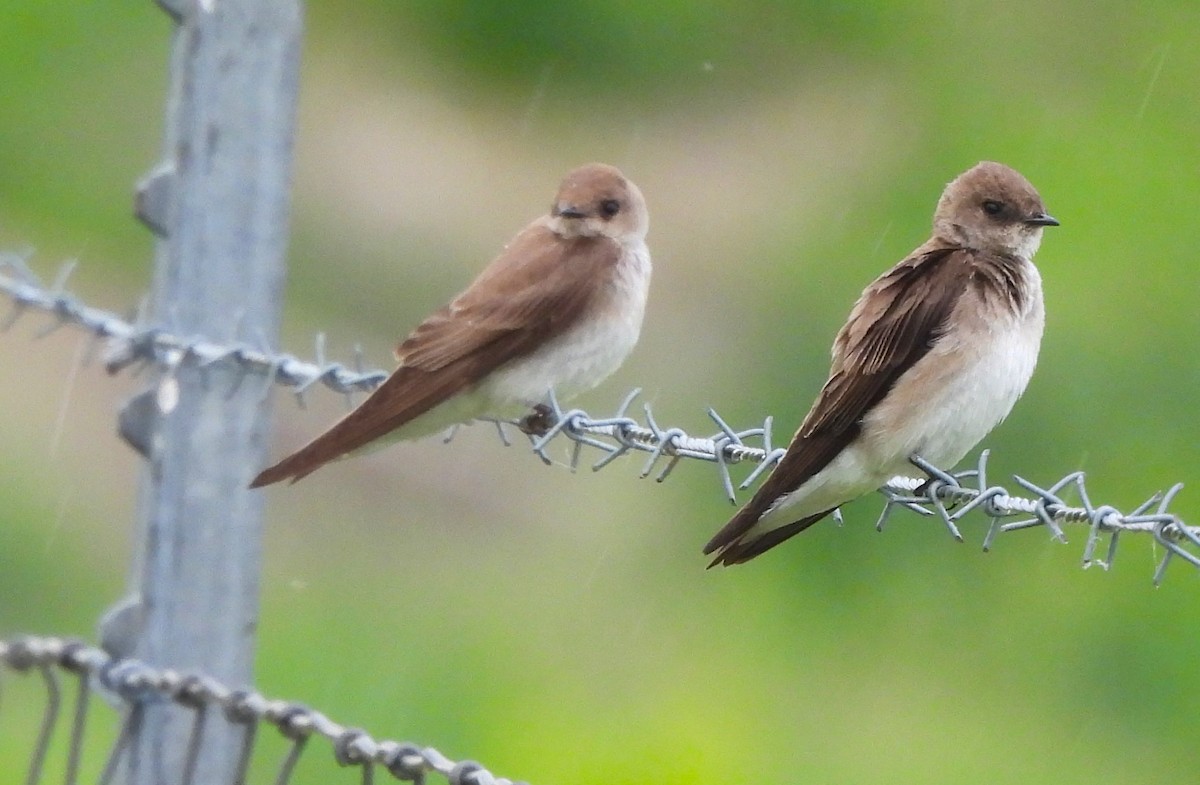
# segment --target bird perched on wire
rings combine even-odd
[[[1057,226],[1034,187],[1017,171],[998,163],[982,162],[955,178],[946,188],[935,210],[932,237],[864,290],[833,343],[830,376],[777,466],[748,503],[705,545],[704,553],[716,556],[710,566],[745,563],[814,524],[845,503],[881,486],[916,454],[937,466],[953,466],[1006,416],[1025,389],[1035,367],[1045,322],[1041,278],[1032,261],[1046,226]]]
[[[549,212],[524,228],[463,292],[416,327],[395,350],[399,366],[366,400],[310,443],[257,476],[250,487],[260,487],[286,479],[297,481],[325,464],[372,445],[425,436],[480,417],[510,418],[539,405],[551,389],[562,399],[595,386],[619,367],[639,338],[651,274],[651,258],[645,242],[649,218],[641,190],[612,166],[595,163],[576,168],[564,177]]]

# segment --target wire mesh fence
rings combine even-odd
[[[1064,527],[1074,525],[1086,529],[1082,566],[1111,567],[1120,541],[1133,534],[1151,539],[1164,549],[1153,577],[1157,585],[1176,559],[1200,569],[1200,527],[1188,525],[1169,508],[1183,484],[1175,484],[1128,511],[1093,502],[1083,472],[1072,472],[1052,482],[1039,484],[1017,475],[1011,477],[1018,490],[988,480],[988,451],[984,450],[974,468],[952,473],[913,457],[913,465],[923,476],[891,478],[879,491],[886,503],[875,527],[881,530],[897,507],[940,522],[958,542],[964,539],[957,524],[973,512],[990,519],[982,548],[989,550],[1001,534],[1044,527],[1058,542],[1067,543]],[[95,344],[103,343],[103,364],[110,374],[152,365],[168,380],[186,362],[202,369],[221,364],[235,369],[235,386],[258,384],[264,397],[277,385],[291,388],[302,405],[309,390],[318,385],[347,396],[371,390],[388,376],[388,371],[365,369],[360,350],[352,366],[326,360],[323,337],[317,336],[314,363],[261,346],[218,344],[202,337],[175,336],[135,314],[131,319],[87,305],[65,289],[73,264],[64,265],[50,286],[42,283],[20,254],[0,255],[0,290],[12,301],[12,310],[0,327],[7,331],[29,310],[49,314],[52,320],[34,334],[39,338],[67,325],[83,329]],[[588,464],[596,472],[633,453],[645,454],[638,476],[666,480],[681,460],[711,463],[727,498],[736,504],[736,491],[747,489],[781,459],[785,450],[774,445],[771,416],[749,429],[735,430],[714,409],[707,412],[716,429],[710,436],[696,436],[679,427],[660,426],[648,404],[641,407],[642,420],[631,414],[638,394],[636,390],[626,395],[612,415],[598,418],[581,409],[564,409],[551,393],[547,397],[545,431],[529,438],[532,452],[548,464],[554,463],[548,451],[558,439],[571,442],[569,465],[573,470],[584,464],[585,449],[600,455]],[[758,464],[736,484],[731,468],[742,463]],[[510,444],[505,422],[494,422],[501,439]],[[1072,494],[1079,500],[1074,504],[1063,498]]]
[[[129,756],[132,743],[144,721],[144,707],[153,701],[168,701],[189,715],[190,729],[182,771],[169,773],[173,782],[189,785],[193,782],[195,762],[210,723],[223,722],[237,729],[240,740],[233,784],[246,782],[262,726],[274,727],[288,743],[286,753],[274,768],[275,785],[290,783],[300,758],[313,738],[327,744],[334,760],[342,766],[359,768],[363,782],[370,782],[378,769],[396,779],[419,784],[426,782],[429,774],[439,775],[451,785],[523,785],[494,775],[476,761],[454,761],[432,747],[375,738],[364,730],[340,725],[319,711],[298,703],[269,698],[252,689],[233,689],[206,675],[152,667],[133,659],[114,659],[101,649],[63,638],[29,636],[0,642],[0,697],[6,674],[38,674],[44,686],[45,704],[24,781],[28,785],[41,782],[60,719],[70,716],[63,781],[69,785],[79,782],[89,707],[93,694],[99,692],[122,705],[122,724],[98,777],[100,785],[114,782]],[[73,682],[75,704],[69,708],[64,694]]]

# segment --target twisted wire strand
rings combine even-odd
[[[81,717],[87,706],[86,696],[98,683],[107,693],[118,697],[127,707],[126,719],[104,766],[99,782],[111,782],[127,749],[147,702],[164,699],[193,712],[193,723],[180,781],[189,783],[202,740],[203,725],[218,718],[245,728],[238,760],[239,782],[244,780],[260,725],[271,725],[292,743],[275,774],[277,785],[286,785],[307,742],[314,737],[326,740],[336,761],[343,766],[361,766],[365,779],[378,766],[397,779],[421,785],[429,772],[443,776],[450,785],[528,785],[496,776],[476,761],[451,759],[433,747],[375,738],[364,730],[338,724],[319,711],[297,703],[269,698],[252,689],[231,689],[211,676],[154,667],[135,659],[114,659],[101,649],[74,640],[40,636],[25,636],[0,641],[0,676],[5,668],[15,673],[40,672],[46,686],[47,706],[30,761],[26,783],[37,783],[48,754],[52,732],[61,707],[59,671],[71,674],[80,679],[76,713],[68,750],[68,783],[73,783],[78,772],[84,729]]]
[[[1066,543],[1063,524],[1085,525],[1088,530],[1082,563],[1085,568],[1095,565],[1107,569],[1112,565],[1121,534],[1149,535],[1165,550],[1153,576],[1156,585],[1162,582],[1167,566],[1177,559],[1200,569],[1200,527],[1190,526],[1167,508],[1183,486],[1177,484],[1126,513],[1111,505],[1093,505],[1082,472],[1074,472],[1044,487],[1014,474],[1012,479],[1027,495],[1017,495],[1004,486],[988,483],[986,449],[974,469],[950,474],[914,456],[912,462],[924,477],[893,476],[879,491],[886,502],[876,527],[881,530],[897,506],[940,521],[957,541],[964,540],[957,525],[965,514],[978,511],[992,519],[982,546],[988,551],[1000,534],[1044,526],[1056,540]],[[31,271],[22,255],[0,255],[0,285],[14,306],[0,331],[8,329],[29,309],[51,314],[53,322],[35,334],[38,338],[71,324],[106,342],[105,367],[114,374],[133,367],[153,366],[168,374],[188,360],[202,368],[224,362],[241,370],[237,384],[252,376],[262,378],[264,397],[276,384],[293,388],[301,406],[308,390],[318,384],[345,395],[372,390],[388,376],[387,370],[364,370],[361,350],[357,350],[354,369],[325,359],[324,335],[316,337],[315,363],[247,344],[220,344],[201,338],[185,338],[145,323],[141,314],[130,320],[85,304],[65,290],[74,263],[65,264],[48,288]],[[697,437],[680,428],[659,426],[648,403],[641,406],[644,422],[629,414],[640,391],[635,389],[624,398],[612,416],[595,418],[582,409],[564,409],[549,391],[540,433],[530,436],[531,450],[548,465],[554,462],[547,449],[560,436],[573,443],[568,464],[574,471],[581,463],[585,446],[602,453],[590,466],[596,472],[631,452],[647,454],[639,475],[665,481],[683,458],[714,463],[727,499],[736,504],[736,491],[750,487],[783,457],[785,450],[774,446],[771,416],[754,428],[736,431],[711,408],[707,412],[717,429],[711,436]],[[745,462],[758,464],[736,488],[729,467]],[[504,443],[511,444],[503,428],[517,423],[493,421]],[[1068,492],[1078,497],[1079,504],[1071,505],[1061,497]]]

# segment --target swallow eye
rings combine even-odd
[[[982,204],[983,211],[990,216],[997,216],[1003,211],[1004,206],[1001,202],[994,200],[985,200]]]
[[[605,199],[600,204],[600,211],[603,218],[610,219],[620,211],[620,203],[614,199]]]

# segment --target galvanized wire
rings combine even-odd
[[[0,642],[0,678],[6,670],[17,674],[39,671],[46,685],[47,701],[40,730],[31,755],[25,783],[37,785],[50,750],[50,742],[61,707],[60,671],[78,679],[75,719],[68,745],[67,785],[76,782],[83,743],[83,715],[87,707],[87,695],[98,686],[124,703],[125,718],[100,776],[101,785],[112,782],[142,719],[142,707],[151,701],[167,700],[193,713],[191,731],[179,782],[190,783],[207,722],[223,722],[243,728],[237,782],[244,782],[257,738],[257,728],[269,724],[291,742],[287,752],[276,768],[275,785],[287,785],[310,737],[327,741],[338,765],[359,767],[366,783],[379,768],[400,780],[422,785],[431,772],[442,776],[451,785],[528,785],[496,776],[474,760],[455,761],[432,747],[375,738],[363,730],[338,724],[320,712],[298,703],[269,698],[251,689],[231,689],[210,676],[154,667],[133,659],[112,659],[104,650],[76,641],[53,637],[24,636]]]
[[[982,547],[990,549],[1000,534],[1041,527],[1065,544],[1064,524],[1087,526],[1082,566],[1111,567],[1122,534],[1149,536],[1165,549],[1154,575],[1155,584],[1162,582],[1167,566],[1177,559],[1200,569],[1200,527],[1190,526],[1168,508],[1183,485],[1176,484],[1128,512],[1092,502],[1082,472],[1074,472],[1043,486],[1014,474],[1012,480],[1026,495],[1017,495],[1004,486],[988,483],[986,449],[974,469],[950,474],[913,456],[922,477],[894,477],[878,490],[887,501],[876,526],[881,530],[896,506],[939,520],[956,540],[964,540],[957,525],[967,513],[980,512],[991,520]],[[65,325],[75,325],[107,344],[103,359],[110,374],[134,367],[153,366],[169,374],[183,362],[193,362],[201,367],[228,362],[241,371],[238,383],[257,377],[266,396],[276,384],[293,388],[301,404],[307,391],[318,384],[345,395],[372,390],[388,376],[387,370],[363,370],[361,351],[356,352],[355,369],[325,359],[324,337],[317,336],[314,364],[259,346],[219,344],[205,339],[175,336],[136,317],[128,319],[86,305],[64,289],[73,265],[66,265],[48,288],[31,272],[22,255],[0,255],[0,270],[9,269],[11,275],[0,274],[0,289],[13,301],[13,311],[0,327],[7,330],[29,309],[53,315],[52,324],[36,333],[41,337]],[[771,417],[744,431],[732,428],[713,409],[707,412],[717,431],[699,438],[678,427],[660,427],[648,404],[641,407],[644,422],[629,414],[639,391],[628,394],[610,417],[594,417],[582,409],[563,409],[550,391],[540,413],[538,434],[530,437],[532,451],[548,464],[553,462],[548,450],[559,436],[573,443],[568,463],[573,470],[581,464],[585,446],[602,453],[590,466],[598,471],[631,452],[646,453],[639,476],[665,480],[683,458],[713,463],[727,498],[736,504],[736,490],[745,490],[781,459],[786,450],[774,446]],[[736,487],[729,467],[745,462],[758,464]],[[515,423],[495,423],[507,445],[504,428]],[[1072,505],[1062,497],[1071,492],[1079,499]]]

